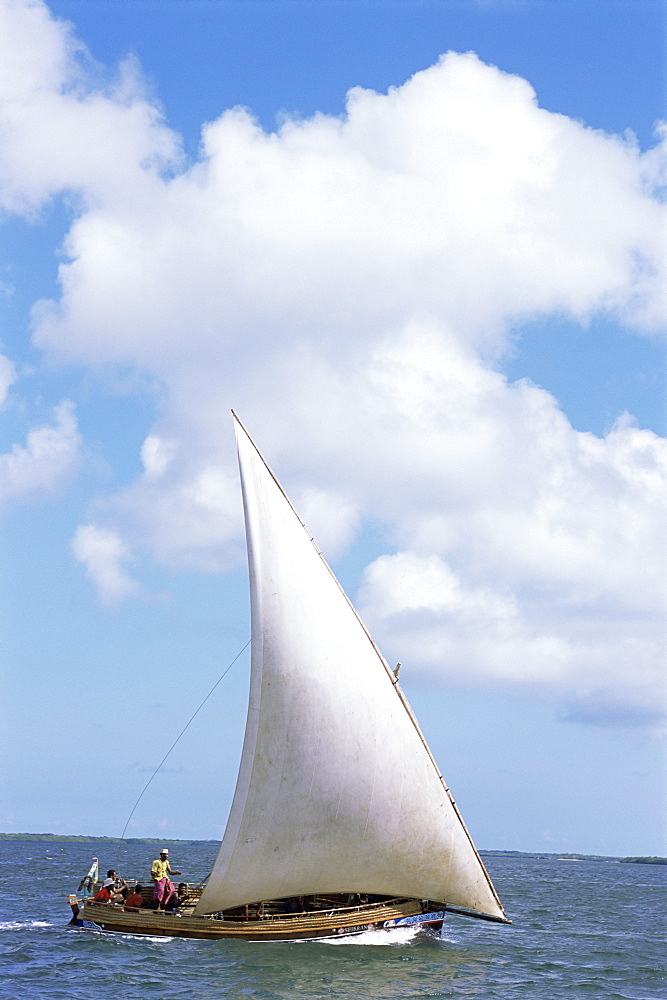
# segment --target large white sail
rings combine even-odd
[[[239,776],[230,815],[217,860],[195,913],[207,913],[266,899],[330,892],[355,892],[427,898],[503,920],[502,907],[395,679],[280,487],[239,422],[235,418],[248,544],[251,592],[252,650],[250,704]]]

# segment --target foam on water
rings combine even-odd
[[[57,926],[52,923],[46,921],[34,920],[27,920],[25,921],[0,921],[0,931],[11,931],[25,929],[31,929]]]
[[[173,942],[178,939],[173,936],[137,934],[107,930],[101,927],[91,926],[85,926],[81,927],[72,927],[67,929],[75,933],[94,936],[108,940],[115,944],[125,941],[140,941],[148,943],[163,944]]]
[[[322,943],[334,946],[352,945],[371,946],[392,946],[409,944],[421,933],[419,927],[412,925],[407,926],[363,931],[358,934],[337,938],[329,938],[322,941]]]
[[[179,939],[174,937],[164,936],[155,936],[108,932],[113,934],[113,936],[122,940],[130,940],[135,941],[139,939],[144,942],[163,945],[171,943]]]

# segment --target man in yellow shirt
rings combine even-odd
[[[164,910],[166,904],[170,897],[175,891],[175,886],[170,880],[169,875],[179,876],[183,873],[179,871],[172,871],[168,858],[169,852],[166,848],[161,850],[159,858],[153,861],[151,868],[151,876],[154,886],[153,898],[156,905],[156,910]]]

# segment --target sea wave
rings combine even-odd
[[[19,921],[13,920],[11,921],[0,921],[0,931],[12,931],[24,929],[30,929],[51,927],[56,926],[48,921],[32,920]]]

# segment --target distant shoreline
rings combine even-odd
[[[0,841],[63,842],[67,843],[98,842],[113,844],[121,843],[155,845],[153,844],[192,845],[202,844],[211,845],[218,845],[220,840],[160,838],[126,838],[102,836],[68,835],[45,833],[0,833]],[[667,864],[667,858],[655,856],[622,857],[558,852],[551,853],[534,851],[480,850],[480,855],[490,857],[552,859],[613,862],[647,864]]]
[[[656,856],[631,856],[627,857],[594,855],[561,852],[555,853],[537,852],[504,851],[488,850],[480,850],[478,854],[488,857],[498,856],[507,857],[531,857],[537,859],[543,858],[572,861],[582,860],[608,862],[652,864],[667,864],[667,858]]]
[[[13,841],[17,840],[39,842],[96,842],[101,841],[106,843],[153,844],[181,844],[185,845],[194,844],[219,844],[220,840],[161,838],[137,838],[129,837],[123,838],[117,837],[86,835],[67,835],[44,833],[0,833],[0,841]]]

